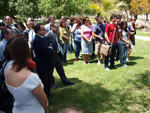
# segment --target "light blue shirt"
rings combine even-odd
[[[4,38],[0,43],[0,58],[3,62],[4,59],[4,56],[3,55],[7,42]]]
[[[50,22],[49,24],[45,25],[46,32],[50,31]]]
[[[73,32],[74,36],[73,34],[74,41],[76,41],[80,42],[81,40],[81,29],[79,27],[79,29],[72,27],[72,29],[75,29],[74,34]]]

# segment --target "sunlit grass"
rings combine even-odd
[[[121,113],[134,112],[138,113],[145,112],[150,112],[150,83],[150,46],[149,42],[138,40],[136,40],[136,45],[133,50],[130,57],[131,62],[127,63],[128,67],[121,67],[118,61],[114,62],[118,67],[118,69],[111,70],[108,72],[104,70],[104,63],[99,66],[97,64],[97,58],[92,58],[89,65],[83,65],[83,61],[79,59],[79,61],[74,63],[74,53],[68,54],[67,59],[68,57],[68,63],[64,64],[65,73],[69,80],[75,82],[76,84],[72,86],[64,86],[61,81],[55,70],[54,74],[56,81],[56,85],[60,88],[57,90],[52,89],[52,93],[56,95],[48,99],[54,104],[49,107],[49,113],[57,113],[61,109],[69,107],[73,107],[77,109],[77,110],[81,110],[85,113]]]

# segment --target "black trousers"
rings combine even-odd
[[[44,86],[44,90],[47,96],[50,92],[51,80],[53,72],[53,70],[49,70],[45,72],[38,72],[38,74]]]
[[[56,70],[61,79],[63,83],[67,83],[69,81],[65,74],[65,73],[62,62],[60,55],[61,54],[57,54],[53,56],[54,62],[54,68],[56,68]],[[55,84],[55,80],[53,76],[51,76],[50,80],[51,78],[51,85],[54,85]],[[54,69],[53,70],[54,72]]]
[[[119,58],[119,48],[117,44],[116,53],[116,59],[118,62]]]

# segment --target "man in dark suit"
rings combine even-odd
[[[63,83],[67,85],[73,85],[74,83],[69,81],[65,74],[62,63],[61,56],[60,57],[61,53],[60,55],[61,47],[62,44],[61,41],[59,38],[59,34],[58,30],[59,28],[57,23],[56,22],[52,22],[51,25],[51,29],[45,36],[48,41],[53,43],[54,44],[55,54],[51,57],[53,57],[54,65],[54,66],[56,69],[56,70],[60,77]],[[52,80],[51,83],[52,83],[51,86],[55,89],[57,89],[57,86],[56,88],[54,77],[52,77],[54,78],[50,80]]]
[[[37,24],[34,28],[35,33],[36,33],[35,37],[33,41],[33,49],[35,53],[36,57],[36,69],[39,76],[42,81],[42,82],[44,85],[44,90],[46,94],[48,97],[51,96],[50,91],[50,87],[51,81],[50,81],[52,76],[54,65],[52,56],[55,52],[54,48],[53,50],[53,45],[52,43],[47,41],[44,36],[46,33],[46,32],[45,28],[43,24]]]

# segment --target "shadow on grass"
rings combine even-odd
[[[57,79],[56,82],[57,80],[56,85],[60,87],[57,88],[69,87],[73,85],[64,85],[62,81],[60,80],[62,79],[55,78]],[[77,78],[68,78],[68,80],[75,83],[76,84],[78,84],[82,82],[82,81]]]
[[[130,61],[125,63],[129,66],[131,66],[137,64],[136,62]]]
[[[74,64],[74,59],[70,59],[69,61],[68,59],[66,63],[63,63],[63,66],[72,65]]]
[[[74,107],[78,110],[82,110],[83,112],[84,113],[99,113],[116,111],[121,112],[121,111],[128,112],[127,106],[125,103],[126,98],[126,94],[120,94],[118,90],[118,92],[109,90],[102,85],[104,84],[98,83],[93,85],[83,82],[78,83],[80,84],[75,84],[74,86],[59,88],[60,89],[55,92],[56,97],[52,98],[51,97],[51,101],[55,104],[52,105],[50,111],[48,112],[55,113],[56,113],[61,109],[69,107]]]
[[[146,88],[144,89],[150,89],[150,71],[144,71],[146,72],[136,75],[138,78],[136,81],[132,81],[135,86],[140,89]]]
[[[130,60],[135,60],[140,59],[144,59],[144,57],[138,56],[130,56],[130,58],[129,56]]]
[[[143,112],[150,110],[150,97],[147,96],[150,86],[150,71],[144,71],[146,72],[135,75],[135,79],[129,79],[126,81],[124,81],[124,86],[122,87],[118,87],[114,89],[107,87],[107,85],[100,83],[92,84],[84,82],[83,82],[77,78],[71,78],[68,80],[75,82],[76,84],[72,86],[65,86],[61,84],[58,84],[59,89],[54,91],[55,96],[51,98],[49,98],[50,100],[53,104],[49,109],[49,113],[56,113],[61,109],[65,108],[72,107],[76,108],[78,111],[81,110],[85,113],[108,113],[117,112],[121,113],[134,112],[138,113]],[[60,83],[60,79],[56,81]],[[119,86],[119,83],[115,83],[118,84]]]

